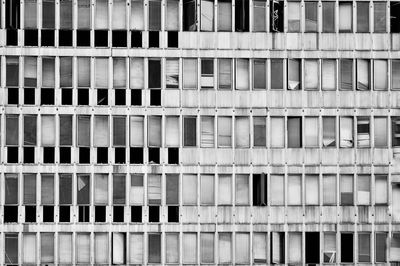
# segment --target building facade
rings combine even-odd
[[[223,264],[227,265],[284,264],[373,264],[398,265],[400,259],[400,1],[311,1],[214,0],[6,0],[1,2],[0,56],[1,147],[0,152],[0,265],[108,265]]]

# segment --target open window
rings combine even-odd
[[[340,205],[343,206],[347,206],[354,205],[354,179],[353,175],[347,174],[343,174],[345,175],[340,175]]]
[[[219,0],[217,1],[218,7],[218,26],[217,30],[220,32],[225,31],[232,31],[232,1],[230,0]]]
[[[370,90],[370,78],[371,80],[370,73],[370,61],[366,59],[357,59],[357,90],[363,91]]]
[[[37,15],[37,1],[35,0],[24,1],[24,38],[25,46],[37,46],[38,44]]]
[[[341,233],[341,242],[340,240],[341,246],[341,263],[353,263],[354,261],[354,254],[353,250],[354,246],[354,237],[353,233]]]
[[[267,206],[268,202],[267,191],[268,191],[267,184],[267,175],[263,173],[261,174],[253,174],[253,206]]]
[[[370,147],[370,140],[371,142],[370,133],[370,117],[357,117],[357,147]]]
[[[5,27],[7,31],[6,32],[6,44],[9,45],[18,45],[18,31],[17,31],[20,27],[20,2],[17,0],[8,0],[6,1],[5,2]]]
[[[84,47],[90,46],[90,42],[91,14],[91,4],[90,0],[83,0],[78,2],[78,12],[77,17],[78,15],[77,22],[78,20],[77,27],[76,37],[77,39],[77,46],[86,46]]]
[[[183,0],[183,31],[196,31],[197,29],[197,15],[196,17],[197,9],[196,0]]]
[[[285,233],[283,232],[271,232],[270,237],[271,238],[270,245],[271,245],[270,260],[272,264],[281,264],[285,263]]]
[[[336,261],[337,254],[336,245],[336,233],[332,232],[324,232],[323,239],[324,243],[323,250],[323,262],[326,263],[335,263]]]
[[[272,0],[271,2],[270,0],[270,32],[283,32],[284,30],[284,1],[276,1]]]
[[[89,216],[90,194],[90,176],[85,174],[78,174],[77,179],[78,184],[77,189],[77,204],[79,208],[79,222],[89,222]]]
[[[95,61],[95,87],[97,91],[97,105],[107,105],[109,104],[108,99],[108,84],[109,80],[108,69],[108,58],[96,58]]]
[[[301,60],[299,59],[288,59],[288,72],[287,89],[290,90],[301,90],[302,86],[301,85]]]
[[[374,147],[379,148],[384,148],[388,146],[388,121],[387,117],[374,117]]]
[[[394,1],[390,3],[390,32],[393,33],[400,33],[400,2],[396,1],[395,3]]]
[[[353,147],[354,143],[353,130],[353,117],[340,117],[340,147],[343,148],[349,148]]]
[[[352,2],[340,2],[339,5],[339,32],[352,32],[352,13],[353,9]]]
[[[5,263],[8,265],[13,264],[17,264],[18,266],[18,257],[19,259],[18,252],[18,247],[19,243],[18,238],[18,233],[5,233],[4,236],[4,253]]]
[[[249,0],[235,0],[235,31],[238,32],[248,32],[249,30]]]

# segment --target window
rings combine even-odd
[[[374,14],[374,32],[377,33],[382,33],[386,32],[386,9],[387,7],[385,3],[381,2],[373,2]]]
[[[165,120],[165,145],[168,147],[179,147],[179,135],[180,137],[179,130],[179,117],[177,116],[167,116]]]
[[[250,126],[249,117],[235,117],[235,147],[238,148],[246,148],[250,147]]]
[[[219,263],[222,264],[232,263],[232,234],[230,233],[218,233],[218,247],[219,259]]]
[[[200,81],[202,90],[203,89],[212,89],[214,86],[214,63],[213,59],[201,59],[201,79]]]
[[[357,32],[362,33],[370,32],[369,31],[369,2],[357,2]]]
[[[336,118],[334,117],[324,117],[322,118],[323,126],[323,146],[326,147],[336,147]]]
[[[254,147],[265,147],[266,145],[266,118],[264,117],[253,117],[253,139]]]
[[[361,59],[357,59],[357,90],[365,91],[366,90],[370,90],[370,64],[369,60]]]
[[[322,20],[323,18],[322,32],[327,33],[331,33],[335,31],[335,3],[333,2],[327,1],[323,1],[322,4]]]
[[[253,0],[253,32],[265,32],[266,30],[266,19],[267,9],[267,5],[266,1],[257,1]]]
[[[166,177],[166,204],[169,205],[178,205],[179,203],[179,175],[175,174],[167,174]]]
[[[357,147],[370,147],[370,118],[368,117],[358,117],[357,120]]]
[[[105,264],[108,263],[108,249],[109,251],[108,244],[108,233],[95,233],[94,236],[94,257],[95,263],[101,264]],[[113,247],[114,249],[117,247]]]
[[[34,174],[24,174],[23,177],[23,182],[24,180],[23,186],[24,196],[23,201],[24,205],[36,205],[36,175]]]
[[[330,232],[325,232],[323,238],[324,244],[323,253],[324,259],[323,257],[323,262],[328,263],[335,263],[336,261],[336,252],[337,254],[336,247],[336,233]]]
[[[305,2],[305,32],[317,32],[318,30],[318,2]]]
[[[197,143],[196,138],[196,117],[184,117],[183,120],[184,127],[183,138],[183,146],[186,147],[195,147]]]
[[[166,62],[166,88],[169,89],[175,89],[179,88],[179,59],[167,59]],[[170,2],[169,0],[168,4]]]
[[[232,118],[230,117],[218,117],[218,147],[231,147],[232,145]]]
[[[398,2],[391,2],[390,5],[390,32],[395,33],[399,33],[400,31],[400,16],[398,15],[400,12],[400,3]]]
[[[161,1],[156,1],[158,0],[154,1],[149,1],[149,11],[148,15],[149,21],[149,30],[152,31],[160,31],[161,29]]]
[[[249,90],[249,59],[236,59],[236,90]]]
[[[231,205],[232,203],[232,175],[226,174],[219,174],[218,177],[218,205]]]
[[[18,158],[18,149],[19,139],[18,141],[19,133],[19,124],[18,120],[19,120],[17,115],[7,115],[6,118],[6,141],[5,145],[7,146],[7,162],[10,163],[16,163],[19,161]]]
[[[166,15],[165,26],[167,31],[178,31],[179,29],[179,17],[180,19],[179,10],[179,1],[174,0],[171,0],[167,1]]]
[[[183,59],[183,89],[193,89],[193,90],[197,89],[197,59]]]
[[[34,233],[23,233],[23,252],[22,250],[23,256],[23,263],[26,264],[36,264],[36,234]]]
[[[25,1],[24,6],[24,29],[36,29],[37,27],[37,1],[35,0],[28,0],[30,1]]]
[[[274,90],[282,90],[283,88],[284,73],[283,71],[284,63],[283,59],[271,59],[271,89]]]
[[[19,57],[6,57],[6,86],[9,87],[18,87],[19,85]]]
[[[270,236],[271,238],[271,242],[270,240],[271,246],[271,251],[270,256],[271,254],[271,259],[270,261],[274,264],[281,264],[285,262],[285,233],[283,232],[271,232]]]
[[[235,253],[236,263],[239,264],[249,264],[250,262],[250,234],[248,233],[236,233],[235,238]]]
[[[197,205],[197,175],[193,174],[184,174],[182,178],[182,187],[186,189],[182,189],[182,197],[183,205]]]
[[[398,117],[392,117],[392,145],[393,147],[397,147],[400,146],[400,118]]]
[[[340,2],[339,5],[339,32],[352,32],[352,3],[350,2]]]
[[[18,264],[18,233],[5,233],[4,235],[5,239],[4,246],[4,252],[5,263],[8,264]]]
[[[142,0],[133,0],[135,1],[131,1],[131,9],[130,28],[133,30],[144,30],[144,1]]]
[[[203,205],[214,205],[214,180],[214,176],[212,175],[201,175],[200,178],[200,203]]]
[[[388,139],[387,132],[388,125],[387,118],[385,117],[374,117],[374,145],[376,148],[387,147],[388,143]]]
[[[131,205],[143,205],[144,203],[144,192],[143,179],[143,175],[139,174],[131,174],[131,185],[129,193],[130,193],[130,197],[129,195]]]
[[[18,205],[19,200],[18,187],[18,175],[16,174],[5,174],[5,205]]]
[[[59,204],[62,205],[68,204],[72,204],[72,175],[70,174],[60,174],[59,179]]]
[[[196,31],[197,29],[197,19],[196,12],[197,14],[196,5],[196,1],[194,0],[184,0],[183,3],[183,31]]]
[[[201,5],[200,3],[201,11],[201,31],[214,31],[214,1],[206,0],[201,0]]]
[[[166,263],[179,263],[179,233],[166,233],[165,237],[166,245],[165,243],[166,249]]]
[[[304,74],[305,78],[304,85],[306,90],[318,90],[319,88],[319,61],[317,60],[305,60],[305,72]],[[307,1],[306,4],[308,3]]]
[[[302,124],[301,117],[288,117],[287,122],[287,126],[288,144],[288,148],[298,148],[302,147]]]
[[[387,237],[387,233],[377,232],[375,234],[375,261],[378,262],[386,262],[386,257],[387,243],[386,245]]]
[[[235,198],[236,205],[248,205],[249,203],[249,197],[250,193],[249,188],[249,176],[244,174],[236,174],[235,177],[235,192],[236,200]]]
[[[291,263],[301,263],[302,259],[302,234],[297,232],[289,232],[288,235],[288,262]]]
[[[287,89],[290,90],[301,90],[301,60],[299,59],[288,59],[288,74]]]
[[[144,238],[143,234],[137,233],[130,233],[130,237],[129,241],[130,241],[129,245],[130,249],[129,252],[130,256],[129,259],[130,263],[140,264],[143,263],[143,251],[144,247],[143,246]]]
[[[155,233],[150,233],[152,234],[148,234],[148,263],[160,263],[161,261],[161,234]]]
[[[267,206],[267,175],[263,173],[261,174],[253,174],[253,206]]]
[[[270,142],[271,140],[271,147],[274,148],[283,148],[285,144],[285,140],[284,119],[283,117],[271,117],[270,121],[271,135]]]
[[[322,179],[323,181],[323,205],[336,205],[337,200],[336,199],[336,175],[326,174],[324,174]]]
[[[221,90],[231,90],[232,88],[232,60],[230,59],[218,59],[218,65],[219,63],[218,72],[218,89]],[[400,63],[399,65],[399,71],[400,69]]]
[[[253,62],[253,89],[256,90],[262,90],[266,89],[266,75],[267,77],[266,70],[266,61],[262,59],[255,59]]]
[[[284,176],[282,175],[276,175],[274,174],[270,176],[271,187],[270,190],[270,201],[271,205],[284,205]]]
[[[37,119],[36,115],[24,115],[23,119],[24,125],[23,124],[24,132],[23,140],[24,152],[24,163],[34,163],[34,152],[35,148],[34,148],[37,144]]]
[[[75,241],[76,249],[76,262],[79,263],[85,263],[89,264],[90,262],[90,234],[86,233],[77,233],[76,236],[76,243]]]
[[[354,143],[353,134],[353,117],[340,117],[340,147],[343,148],[349,148],[353,147]]]
[[[215,146],[214,135],[214,117],[212,116],[201,116],[201,135],[200,144],[202,148],[212,148]]]
[[[77,198],[77,204],[80,205],[89,205],[90,203],[90,176],[88,175],[78,174]]]
[[[305,204],[308,205],[318,205],[319,203],[319,176],[317,175],[305,175]]]
[[[235,31],[240,32],[245,32],[249,31],[249,0],[235,0]]]
[[[304,128],[304,141],[305,147],[319,147],[319,128],[318,117],[305,117],[304,120],[305,125]]]
[[[300,32],[300,26],[301,28],[300,21],[300,2],[289,2],[287,3],[288,7],[288,32]]]
[[[90,78],[90,59],[88,58],[78,58],[78,79],[77,83],[78,89],[78,105],[88,105],[89,103],[89,96]]]
[[[284,30],[284,1],[270,1],[270,31],[273,32],[283,32]]]
[[[352,90],[353,88],[353,60],[351,59],[341,59],[340,62],[340,89],[343,90]]]
[[[287,204],[290,205],[301,205],[302,203],[302,180],[301,175],[288,175],[287,184],[287,192],[288,196],[287,200],[288,200]]]
[[[267,241],[268,243],[267,233],[263,233],[255,232],[253,234],[253,246],[252,250],[253,256],[253,263],[267,263]]]
[[[200,236],[200,243],[201,243],[200,247],[200,251],[201,263],[214,263],[214,233],[201,233]]]
[[[54,263],[54,233],[40,233],[41,247],[40,246],[41,254],[41,262],[44,263]]]
[[[387,187],[388,183],[387,179],[387,175],[375,175],[375,204],[378,205],[386,205],[388,202],[388,189]]]
[[[148,119],[148,146],[151,147],[161,147],[161,136],[162,132],[161,121],[161,116],[149,116]]]
[[[147,183],[148,191],[148,204],[151,205],[161,205],[161,175],[151,174],[149,174],[148,177],[148,185]]]
[[[353,193],[354,189],[353,180],[353,175],[340,175],[340,204],[343,206],[349,205],[353,205],[354,203],[354,197]]]
[[[357,199],[358,205],[369,205],[370,203],[370,194],[371,194],[370,190],[371,190],[370,186],[370,182],[371,176],[369,175],[358,175],[357,178]]]
[[[193,264],[197,263],[197,234],[195,233],[183,233],[183,241],[182,239],[183,245],[183,255],[183,263],[186,264]]]
[[[351,263],[354,261],[353,252],[354,245],[353,244],[353,234],[351,233],[341,233],[341,262],[344,263]]]
[[[336,90],[336,60],[324,59],[322,61],[322,90]],[[323,2],[323,4],[327,3],[331,3],[329,2]]]
[[[385,91],[387,90],[388,86],[388,65],[386,60],[374,60],[374,74],[373,72],[374,78],[374,90]]]
[[[232,4],[231,0],[218,0],[218,31],[232,31]]]
[[[358,236],[358,261],[361,262],[369,262],[371,261],[370,248],[370,233],[360,233]]]

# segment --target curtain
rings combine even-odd
[[[183,146],[186,147],[191,147],[196,146],[196,117],[184,117],[184,124],[183,135],[184,137],[183,142]]]
[[[288,62],[288,90],[300,90],[301,88],[301,60],[299,59],[289,59]]]
[[[9,87],[13,87],[18,86],[19,82],[19,58],[17,57],[6,57],[6,86]]]
[[[41,123],[42,127],[41,129],[42,137],[41,142],[42,140],[42,146],[55,146],[55,116],[51,115],[44,115],[46,116],[41,116]]]
[[[42,174],[41,177],[41,204],[44,205],[50,205],[54,204],[54,178],[53,174]]]
[[[323,146],[326,147],[332,147],[336,146],[336,118],[334,117],[323,117]]]
[[[59,252],[59,259],[58,257],[59,263],[63,263],[68,264],[72,263],[72,233],[59,233],[58,236],[59,244],[58,248]]]
[[[131,116],[130,119],[130,145],[133,146],[143,146],[144,144],[144,117],[140,116]]]
[[[276,148],[283,148],[285,143],[284,124],[284,118],[282,117],[271,117],[271,147]]]
[[[36,121],[37,121],[36,115],[25,115],[24,118],[24,146],[36,146],[36,137],[37,133],[36,129],[37,125]]]
[[[236,189],[235,193],[236,199],[236,205],[245,205],[249,204],[249,194],[250,196],[249,187],[249,176],[244,174],[236,174],[235,177],[235,185]]]
[[[254,89],[265,89],[266,87],[266,61],[264,60],[254,60],[253,63],[253,85]]]
[[[165,238],[166,236],[166,263],[179,263],[179,233],[166,233]]]
[[[113,11],[112,22],[112,28],[115,29],[126,29],[126,1],[124,0],[114,0],[113,2],[113,6],[112,13]]]
[[[262,233],[257,232],[253,233],[253,262],[256,263],[266,263],[267,261],[267,233]]]
[[[125,192],[126,188],[125,175],[123,174],[113,174],[113,204],[125,204]]]
[[[150,59],[152,60],[148,60],[148,87],[151,88],[161,88],[161,61],[157,59]]]
[[[253,129],[254,137],[253,135],[254,141],[254,146],[258,146],[265,147],[266,145],[266,118],[264,117],[253,117]]]
[[[214,263],[214,233],[201,233],[200,236],[200,249],[201,263]]]
[[[208,205],[213,205],[214,203],[214,175],[201,175],[200,178],[200,182],[201,188],[200,186],[201,196],[200,198],[201,204]]]
[[[25,0],[24,3],[24,28],[27,29],[36,29],[37,27],[37,0]]]
[[[169,1],[167,1],[166,18],[165,25],[165,29],[168,31],[178,31],[179,29],[179,1],[171,0]]]
[[[24,57],[24,86],[27,87],[37,87],[37,57]]]
[[[172,204],[179,204],[179,175],[177,174],[167,174],[166,177],[166,203],[167,205]]]
[[[135,233],[131,233],[130,236],[130,245],[129,243],[130,250],[129,255],[130,253],[130,263],[135,264],[142,264],[143,262],[143,234]]]
[[[307,205],[318,205],[319,203],[319,176],[317,175],[305,175],[305,200]]]
[[[370,75],[369,60],[361,59],[357,59],[357,89],[360,90],[369,90],[370,88]]]
[[[236,263],[242,263],[246,264],[250,263],[250,237],[249,233],[236,233],[235,237],[235,241],[236,245],[235,244]]]
[[[130,61],[130,88],[133,89],[143,89],[144,87],[144,62],[143,58],[131,58]],[[135,2],[136,1],[132,2],[135,3]]]
[[[336,204],[336,176],[334,175],[323,175],[323,203],[324,205],[328,204],[328,205],[332,204]]]
[[[109,123],[108,116],[97,116],[97,115],[93,118],[95,119],[94,124],[94,146],[99,147],[108,147],[109,145],[109,138],[110,134],[109,129]]]
[[[335,28],[335,3],[333,2],[322,2],[322,13],[323,23],[322,27],[323,27],[322,31],[325,32],[334,32]]]
[[[125,89],[126,87],[126,63],[125,58],[113,58],[113,88],[118,88]]]
[[[23,263],[26,264],[36,264],[36,234],[34,233],[23,233]]]
[[[300,32],[300,2],[289,2],[287,3],[288,7],[288,32]]]
[[[114,116],[113,119],[113,145],[116,146],[125,146],[126,142],[126,131],[125,120],[125,116]]]
[[[374,30],[375,33],[382,33],[386,32],[386,4],[382,2],[373,2],[374,6]]]
[[[229,0],[228,1],[222,0],[218,0],[218,31],[232,31],[232,2]]]
[[[64,145],[71,146],[72,144],[72,116],[70,115],[60,115],[60,128],[61,128],[64,130],[60,130],[60,145]]]
[[[236,59],[236,90],[249,90],[249,60],[247,59]]]
[[[218,245],[219,255],[219,263],[222,264],[232,263],[232,234],[230,233],[219,233],[219,241]]]
[[[301,176],[299,175],[289,175],[288,178],[288,188],[287,195],[288,193],[287,204],[290,205],[301,205],[302,203],[302,195],[301,190],[302,192],[301,185]]]
[[[72,87],[72,58],[70,57],[60,57],[60,87]]]
[[[353,147],[354,140],[353,139],[353,118],[351,117],[340,117],[340,147],[344,148],[347,147]]]
[[[154,147],[161,147],[161,137],[162,133],[161,120],[161,116],[149,116],[148,119],[148,145]]]
[[[358,175],[357,178],[357,200],[359,205],[369,205],[370,203],[370,182],[371,176],[369,175]]]
[[[186,89],[196,89],[197,87],[197,59],[183,59],[183,88]]]
[[[78,205],[83,204],[90,204],[90,176],[88,175],[78,175],[77,180],[77,203]]]
[[[388,67],[387,60],[374,60],[374,90],[387,90],[388,86]]]
[[[76,255],[77,261],[77,263],[89,263],[90,261],[90,234],[84,233],[77,233],[76,236],[76,251],[77,257]]]
[[[43,87],[47,87],[54,88],[55,84],[55,62],[54,58],[42,58],[42,85]]]
[[[288,144],[288,148],[300,148],[302,145],[302,132],[301,117],[288,117],[287,124]]]
[[[126,254],[125,248],[126,250],[125,241],[125,233],[112,232],[112,261],[113,265],[118,264],[124,264],[125,262],[125,252]]]
[[[82,57],[80,59],[79,57],[77,61],[78,63],[78,87],[90,87],[90,58]]]
[[[388,200],[388,192],[387,183],[388,183],[386,175],[375,175],[375,204],[387,204]]]
[[[318,2],[305,2],[305,31],[308,32],[317,32],[318,28]]]
[[[165,145],[168,147],[179,147],[179,136],[180,138],[179,129],[179,117],[177,116],[167,116],[166,119],[166,123],[165,130],[166,128],[165,137]]]
[[[340,3],[339,6],[339,31],[342,32],[350,32],[352,29],[352,3]]]
[[[54,233],[40,233],[41,243],[41,263],[53,263],[54,261]]]
[[[95,75],[96,75],[95,79],[96,81],[95,86],[98,88],[107,88],[108,86],[108,58],[96,58],[95,63]]]
[[[80,0],[78,3],[78,29],[89,29],[91,24],[90,19],[91,21],[90,9],[91,5],[90,0]]]
[[[179,88],[179,60],[177,59],[167,59],[166,62],[166,70],[165,68],[166,74],[166,88],[175,88],[173,89]]]
[[[108,203],[108,174],[101,174],[95,173],[97,174],[94,174],[95,189],[94,194],[94,198],[95,204],[103,204],[107,205]]]
[[[183,263],[186,264],[195,264],[197,261],[197,234],[195,233],[183,233]]]
[[[24,201],[23,199],[24,204],[28,204],[26,205],[32,204],[36,205],[36,175],[34,174],[25,174],[23,175],[24,185],[24,189],[23,187],[24,195]]]
[[[370,145],[370,122],[369,117],[358,117],[357,120],[357,146],[360,147],[369,147]]]
[[[266,30],[266,5],[266,1],[253,1],[253,31],[258,32],[265,32]]]
[[[352,59],[341,59],[340,62],[340,79],[341,85],[340,89],[343,90],[352,90],[353,85],[353,63]]]
[[[235,139],[236,147],[239,148],[246,148],[250,147],[250,132],[249,117],[236,117],[235,120]]]
[[[135,1],[131,1],[131,13],[130,26],[132,30],[144,30],[144,13],[143,0],[133,0]]]
[[[289,232],[288,235],[288,245],[289,243],[288,252],[288,262],[291,263],[301,263],[302,259],[302,233],[293,232]]]
[[[182,200],[184,205],[196,205],[197,203],[197,175],[193,174],[184,174],[182,178],[182,187],[185,188],[182,192]]]
[[[353,176],[351,175],[341,175],[340,178],[340,182],[341,204],[344,205],[352,205],[353,203]]]
[[[108,1],[106,0],[96,0],[96,3],[95,8],[96,6],[95,13],[95,22],[94,20],[95,25],[95,29],[108,29]]]
[[[319,86],[319,67],[318,60],[305,60],[305,89],[314,90],[318,90]]]
[[[161,1],[156,1],[150,1],[148,2],[149,8],[148,13],[149,11],[149,30],[152,31],[160,31],[161,29]]]
[[[148,204],[151,205],[161,205],[161,175],[149,174],[148,177]]]
[[[325,90],[336,90],[336,60],[331,60],[325,59],[327,60],[322,60],[322,89]],[[326,2],[322,3],[325,4]]]
[[[72,29],[72,19],[73,15],[72,6],[72,0],[61,0],[60,3],[60,28],[63,29]]]
[[[42,23],[42,28],[46,29],[46,28],[50,29],[54,29],[55,27],[55,1],[53,0],[43,0],[42,5],[42,14],[43,18]]]
[[[90,146],[90,116],[79,116],[77,117],[78,123],[78,146]]]
[[[59,183],[59,204],[72,204],[72,175],[70,174],[60,174],[59,177],[60,178]]]
[[[95,259],[95,263],[101,264],[105,264],[108,263],[108,233],[95,233],[94,238]],[[113,247],[113,251],[114,249],[116,247]]]
[[[153,234],[148,234],[148,262],[151,263],[160,263],[161,261],[161,234],[157,234],[151,233]]]
[[[284,205],[284,176],[282,175],[272,175],[270,176],[271,182],[271,195],[270,199],[271,205]]]
[[[369,3],[367,2],[357,2],[357,32],[362,32],[366,33],[369,32]]]
[[[214,29],[214,1],[206,0],[201,0],[201,7],[200,5],[201,11],[200,9],[201,15],[201,31],[213,31]]]
[[[230,59],[218,59],[219,67],[218,77],[219,83],[218,88],[221,89],[225,89],[229,90],[233,87],[231,87],[232,79],[232,60]]]
[[[204,148],[210,148],[214,147],[214,117],[210,116],[202,116],[201,119],[201,147]]]
[[[319,145],[319,134],[318,117],[305,117],[305,124],[304,131],[305,137],[304,135],[305,146],[308,147],[318,147]]]
[[[218,182],[219,180],[218,187],[218,204],[221,205],[231,205],[232,203],[232,175],[225,175],[220,174],[219,176],[218,174]]]
[[[131,179],[130,198],[130,204],[134,204],[143,205],[144,193],[143,179],[143,175],[137,174],[131,174]]]
[[[218,117],[218,146],[221,147],[231,147],[232,145],[232,118],[230,117]]]

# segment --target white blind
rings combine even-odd
[[[130,201],[131,204],[143,205],[144,201],[144,192],[143,179],[143,175],[137,174],[132,174],[131,177],[130,199]]]
[[[232,80],[232,60],[230,59],[218,59],[219,66],[218,71],[218,88],[221,89],[227,89],[229,90],[233,87],[231,86]]]
[[[353,137],[353,118],[351,117],[340,117],[340,147],[353,147],[354,140]]]
[[[94,176],[95,188],[94,194],[94,198],[95,204],[107,204],[108,202],[108,174],[97,174],[97,172]]]
[[[298,59],[289,59],[288,62],[288,90],[300,90],[301,88],[301,61]]]
[[[130,88],[133,89],[144,89],[144,62],[143,58],[131,58],[130,61]],[[131,2],[135,4],[135,1]]]
[[[29,87],[36,87],[37,85],[37,62],[36,57],[24,57],[24,86]]]
[[[82,233],[78,233],[76,236],[76,249],[77,259],[77,263],[90,263],[90,234]]]
[[[239,205],[245,205],[249,204],[249,176],[247,175],[242,174],[238,174],[236,175],[235,176],[235,185],[236,189],[235,193],[236,199],[236,204]]]
[[[213,31],[214,25],[214,1],[205,0],[201,0],[201,11],[200,9],[201,15],[201,31]]]
[[[95,116],[94,127],[94,146],[99,147],[108,147],[109,145],[109,138],[110,134],[109,127],[109,121],[108,116]]]
[[[374,90],[387,90],[388,86],[388,65],[387,60],[374,60]]]
[[[323,175],[323,204],[336,204],[336,176],[334,175]]]
[[[282,117],[271,117],[271,121],[270,119],[271,125],[271,147],[276,148],[280,148],[284,147],[285,142],[284,123],[284,118]]]
[[[126,63],[125,58],[114,58],[113,61],[113,87],[116,88],[121,88],[125,89],[126,87]]]
[[[236,89],[239,90],[249,90],[249,60],[247,59],[237,59],[236,62]]]
[[[54,58],[42,58],[42,85],[43,87],[47,87],[54,88],[55,84],[55,62]]]
[[[339,31],[351,31],[352,29],[352,4],[350,3],[341,3],[339,6]]]
[[[62,263],[69,264],[67,263],[72,263],[72,233],[59,233],[58,238],[58,244],[59,244],[58,248],[59,252],[59,262]]]
[[[130,119],[130,145],[133,146],[143,146],[144,144],[144,117],[140,116],[131,116]]]
[[[130,249],[129,255],[130,253],[130,263],[135,264],[142,264],[143,262],[143,234],[137,234],[133,233],[135,234],[130,234],[130,241],[129,245]]]
[[[45,146],[55,146],[55,117],[53,116],[43,116],[41,117],[42,123],[42,145]]]
[[[313,90],[317,90],[319,86],[319,67],[318,60],[305,60],[305,89]]]
[[[220,264],[231,263],[232,261],[232,237],[231,233],[219,233],[219,242],[218,246],[219,254],[219,262]]]
[[[24,233],[23,236],[23,263],[26,264],[36,264],[36,234],[28,234]]]
[[[166,61],[166,88],[178,88],[179,86],[179,60],[177,59],[169,59],[167,60]],[[171,1],[167,2],[170,3]]]
[[[322,89],[325,90],[335,90],[336,88],[336,60],[323,60],[322,63]]]
[[[88,58],[78,58],[78,87],[90,87],[90,59]]]
[[[370,175],[358,175],[357,178],[357,200],[359,205],[369,205],[370,203]]]
[[[166,119],[166,124],[165,129],[166,127],[165,138],[165,145],[168,147],[179,147],[179,136],[180,138],[179,131],[179,117],[169,116],[167,116]]]
[[[148,204],[159,205],[161,204],[161,175],[148,175]]]
[[[196,89],[197,87],[197,59],[183,59],[183,88],[186,89]]]
[[[132,30],[144,30],[144,13],[143,0],[133,0],[135,1],[131,1],[131,11],[130,26]]]
[[[235,238],[235,253],[236,263],[241,263],[248,264],[250,261],[250,237],[249,233],[236,233]]]
[[[253,236],[253,262],[256,263],[266,263],[267,261],[267,233],[254,233]]]
[[[179,1],[171,0],[169,1],[167,1],[167,5],[165,26],[167,31],[178,31],[179,29]]]
[[[24,9],[25,7],[24,14],[24,28],[27,29],[33,29],[37,28],[37,1],[35,0],[25,0],[24,3],[25,4]]]
[[[124,0],[113,0],[112,19],[112,25],[113,29],[126,29],[126,1]]]
[[[289,175],[288,178],[288,190],[287,192],[288,196],[287,201],[288,199],[288,205],[299,205],[303,202],[301,202],[302,197],[301,188],[301,176],[299,175]]]
[[[232,29],[232,5],[231,1],[218,1],[218,31],[231,31]]]
[[[306,175],[305,178],[305,200],[307,205],[318,205],[319,203],[319,176],[317,175]]]
[[[161,147],[161,129],[161,116],[149,116],[148,119],[148,145],[150,146],[157,147]]]
[[[193,205],[197,204],[197,175],[193,174],[184,174],[182,178],[182,187],[186,189],[182,190],[183,205]]]
[[[95,63],[95,81],[96,79],[95,86],[98,88],[107,88],[108,86],[108,58],[96,58]]]
[[[302,234],[300,233],[294,232],[290,232],[288,238],[288,246],[289,244],[288,253],[288,259],[289,263],[301,263],[302,255]]]
[[[201,140],[200,138],[202,148],[210,148],[214,147],[214,117],[210,116],[201,116]]]
[[[218,178],[218,204],[221,205],[228,205],[232,204],[232,175],[219,175]]]
[[[107,29],[108,27],[108,1],[106,0],[96,0],[95,17],[95,22],[94,20],[95,25],[95,29]]]
[[[231,147],[232,143],[232,118],[230,117],[218,117],[218,146],[221,147]]]
[[[95,263],[103,264],[108,263],[108,234],[106,233],[95,233],[94,239],[95,257]]]
[[[250,145],[250,130],[249,117],[236,117],[235,126],[235,139],[236,147],[239,148],[248,148]]]
[[[200,251],[201,263],[213,263],[214,261],[214,233],[201,233],[200,238]]]
[[[319,137],[318,117],[305,117],[304,137],[305,145],[307,147],[318,147],[319,145],[319,140],[318,135]]]
[[[183,263],[188,264],[195,264],[197,261],[197,237],[196,233],[184,233],[183,236]]]
[[[200,189],[201,193],[201,198],[200,196],[201,204],[205,204],[210,205],[214,204],[214,176],[212,175],[201,175],[200,177],[201,185]]]
[[[387,204],[388,200],[387,176],[385,175],[376,175],[375,178],[375,204]]]
[[[370,88],[370,77],[369,64],[369,60],[359,59],[357,59],[357,89],[360,90],[369,90]]]
[[[271,190],[269,191],[274,192],[270,195],[270,199],[271,205],[284,205],[284,176],[282,175],[272,175],[270,176],[271,182]]]
[[[112,235],[112,262],[114,265],[117,264],[124,264],[125,262],[125,233],[123,233],[113,232]]]
[[[177,233],[167,233],[166,236],[166,262],[169,263],[179,263],[179,234]]]

